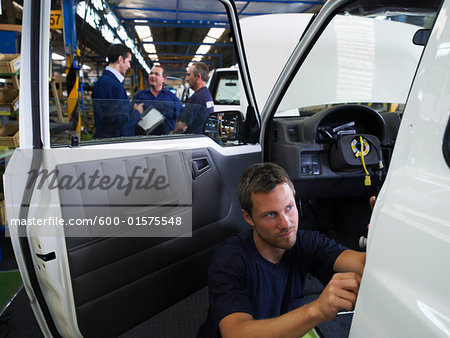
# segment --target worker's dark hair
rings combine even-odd
[[[283,168],[276,164],[268,162],[264,163],[258,163],[251,166],[244,171],[239,180],[237,190],[241,208],[247,212],[251,216],[253,204],[252,197],[252,193],[266,193],[271,191],[280,184],[287,183],[295,196],[295,189],[293,184],[287,173]]]
[[[108,64],[112,64],[117,62],[119,56],[122,56],[124,60],[125,59],[127,58],[130,53],[131,55],[131,49],[126,46],[127,45],[121,44],[111,44],[109,48],[107,54],[107,60]]]
[[[199,73],[201,76],[203,81],[207,82],[209,78],[209,66],[206,64],[202,62],[196,62],[192,64],[191,70],[196,77]]]

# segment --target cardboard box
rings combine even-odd
[[[5,225],[6,223],[6,213],[5,200],[2,199],[0,202],[0,225]]]
[[[0,74],[15,74],[19,73],[20,69],[20,54],[0,54]]]
[[[17,124],[7,124],[0,127],[0,146],[14,147],[18,147],[19,145],[19,125]]]
[[[19,89],[20,87],[19,80],[19,76],[15,75],[8,76],[4,75],[6,76],[1,76],[0,78],[2,78],[4,82],[2,83],[0,83],[0,90],[9,89]]]
[[[3,89],[5,90],[0,90],[0,111],[3,111],[7,110],[11,112],[16,112],[19,108],[19,90],[15,89]]]

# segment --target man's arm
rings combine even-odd
[[[292,311],[275,318],[259,320],[255,320],[252,315],[245,313],[233,313],[223,318],[219,323],[220,330],[223,337],[258,337],[262,336],[267,337],[299,337],[304,335],[317,325],[326,320],[331,320],[336,316],[338,311],[343,310],[349,311],[353,309],[355,304],[361,278],[360,274],[354,273],[340,273],[335,274],[318,299]]]
[[[333,267],[334,271],[339,272],[353,272],[357,273],[362,276],[365,264],[366,257],[366,253],[359,252],[352,250],[345,250],[336,259]]]

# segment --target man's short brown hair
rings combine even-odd
[[[197,76],[199,73],[201,76],[203,81],[207,82],[209,78],[209,69],[208,65],[202,62],[197,62],[193,63],[191,71],[192,71],[195,76]]]
[[[295,196],[295,188],[286,171],[278,165],[270,162],[266,162],[264,163],[258,163],[251,166],[243,172],[238,183],[238,196],[241,204],[241,208],[251,215],[253,204],[252,197],[252,193],[266,193],[271,191],[280,184],[285,183],[290,187]]]

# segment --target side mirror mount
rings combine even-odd
[[[204,130],[204,134],[211,138],[219,144],[224,145],[228,143],[230,144],[238,142],[239,131],[239,127],[242,121],[242,117],[240,111],[224,111],[224,112],[211,113],[206,121]]]
[[[428,41],[429,38],[431,33],[431,29],[419,29],[414,35],[413,40],[414,45],[425,46]]]

